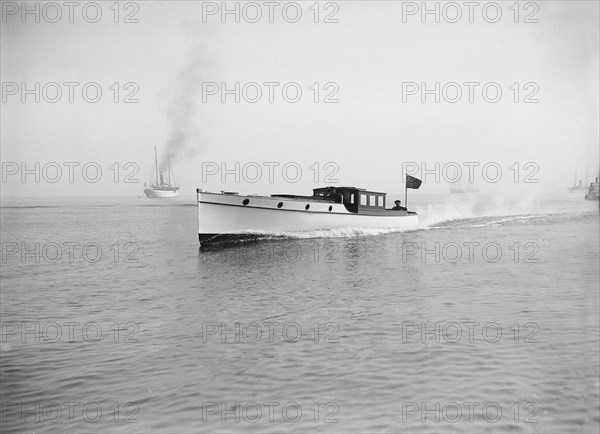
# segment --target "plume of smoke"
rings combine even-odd
[[[165,170],[168,162],[172,164],[182,159],[192,158],[200,149],[199,144],[200,126],[198,122],[197,109],[203,77],[206,71],[207,58],[203,55],[206,51],[199,46],[195,46],[191,49],[186,63],[183,68],[178,74],[175,81],[168,89],[163,99],[167,102],[167,109],[166,113],[169,123],[169,134],[166,145],[162,153],[161,170]]]

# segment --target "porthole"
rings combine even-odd
[[[330,207],[328,209],[330,213],[332,210],[332,206],[328,206]]]
[[[250,199],[245,198],[247,199],[244,199],[242,203],[243,203],[244,206],[248,205],[250,201],[248,200]]]
[[[279,202],[277,206],[277,208],[282,208],[283,204],[283,202]]]
[[[305,210],[309,210],[310,206],[308,203],[305,207]]]

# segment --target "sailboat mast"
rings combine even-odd
[[[588,167],[586,167],[586,171],[585,182],[586,180],[585,184],[587,187],[588,181]]]
[[[155,156],[155,163],[156,177],[156,181],[157,185],[158,185],[160,181],[159,178],[158,164],[157,159],[157,155],[156,146],[154,146]]]
[[[171,155],[167,154],[167,158],[168,180],[169,185],[171,185],[171,175],[170,160],[170,156]]]

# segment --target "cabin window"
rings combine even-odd
[[[309,210],[310,209],[310,205],[308,203],[305,207],[305,210]]]
[[[283,202],[279,202],[277,206],[277,208],[282,208],[283,204]]]
[[[350,193],[350,198],[349,203],[350,203],[354,204],[355,202],[355,195],[353,192],[351,195]]]
[[[384,207],[385,203],[384,201],[384,197],[380,195],[378,195],[377,198],[377,206],[380,207]]]
[[[369,205],[372,206],[376,206],[376,196],[374,195],[370,195],[369,198]]]
[[[362,193],[360,195],[360,205],[367,205],[367,195]]]
[[[250,201],[248,200],[250,199],[244,199],[242,203],[243,203],[244,206],[248,205]]]

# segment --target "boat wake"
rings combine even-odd
[[[503,226],[510,226],[530,224],[546,224],[555,221],[563,221],[567,219],[575,219],[598,214],[594,207],[583,201],[567,203],[563,200],[538,200],[534,199],[493,197],[491,198],[457,202],[449,201],[428,205],[420,212],[422,229],[469,228]]]
[[[489,227],[500,227],[539,224],[550,224],[554,222],[583,217],[582,213],[554,213],[552,214],[535,214],[517,215],[500,218],[497,216],[489,216],[450,220],[430,225],[422,228],[424,230],[447,229],[463,229]],[[588,213],[591,215],[594,213]]]

